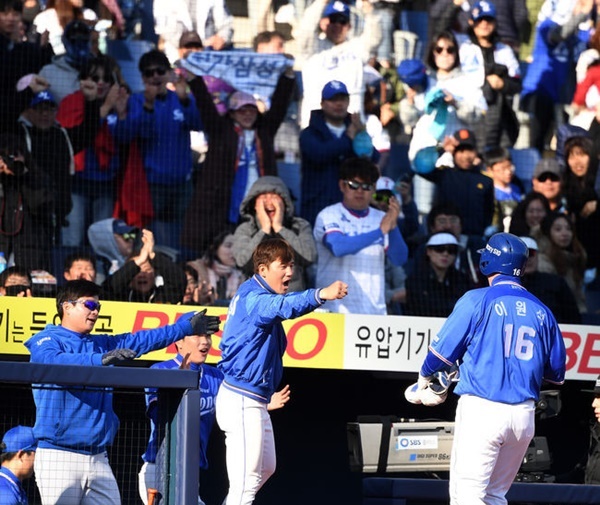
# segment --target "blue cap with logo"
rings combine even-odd
[[[57,106],[57,101],[53,96],[48,90],[44,90],[35,94],[30,103],[30,107],[34,107],[41,103],[51,103]]]
[[[496,9],[494,4],[486,0],[481,0],[474,4],[471,10],[471,18],[473,21],[477,21],[484,17],[496,19]]]
[[[350,9],[347,4],[340,0],[334,0],[327,5],[324,10],[322,16],[323,18],[328,17],[334,15],[341,15],[350,20]]]
[[[17,426],[5,432],[2,442],[5,446],[4,452],[33,451],[37,450],[37,444],[38,442],[33,432],[33,428],[25,426]]]
[[[397,72],[400,80],[409,86],[414,87],[419,85],[426,87],[428,82],[425,64],[419,59],[406,59],[401,61],[397,68]]]
[[[329,100],[337,95],[344,95],[349,96],[348,90],[346,86],[342,81],[332,80],[325,85],[322,90],[322,100]]]

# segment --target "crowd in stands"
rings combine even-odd
[[[242,281],[252,274],[251,251],[266,238],[283,237],[294,250],[296,268],[290,289],[301,290],[341,278],[351,286],[347,298],[330,305],[339,312],[449,316],[456,300],[467,290],[485,284],[478,270],[478,251],[493,232],[508,231],[526,239],[531,256],[524,283],[554,310],[560,322],[592,321],[600,311],[600,243],[595,236],[600,224],[598,164],[600,141],[600,12],[594,0],[437,0],[423,3],[388,0],[295,0],[272,13],[274,2],[248,0],[254,40],[251,48],[235,44],[234,21],[226,0],[82,3],[78,0],[31,2],[0,0],[0,246],[9,266],[0,276],[1,295],[41,296],[66,279],[83,278],[99,283],[104,299],[173,304],[228,305]],[[401,20],[420,7],[428,13],[428,33],[407,49],[396,42],[406,29]],[[109,51],[107,41],[152,44],[136,59],[137,73]],[[269,92],[251,87],[252,71],[263,77]]]

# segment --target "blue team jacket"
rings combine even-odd
[[[19,479],[6,467],[0,467],[0,505],[27,505],[28,503],[27,496]]]
[[[259,275],[255,275],[241,285],[230,304],[220,346],[222,356],[218,366],[225,376],[223,386],[263,403],[268,403],[273,393],[281,380],[283,368],[282,359],[287,343],[282,321],[298,317],[315,309],[324,302],[318,297],[318,290],[314,289],[282,295],[274,292]]]
[[[39,442],[39,447],[67,450],[85,454],[97,454],[103,452],[113,441],[120,422],[113,410],[111,390],[105,388],[87,389],[68,386],[51,385],[51,389],[34,388],[33,393],[36,409],[36,422],[34,426],[34,433]],[[102,355],[111,350],[119,348],[128,348],[137,351],[138,355],[163,348],[193,332],[189,320],[194,312],[182,315],[176,324],[151,330],[146,330],[118,335],[102,335],[80,334],[57,325],[47,325],[46,328],[25,342],[25,346],[30,350],[32,363],[75,365],[101,365]]]
[[[201,392],[200,407],[200,468],[208,469],[208,462],[206,452],[210,435],[215,419],[215,398],[223,378],[222,372],[212,366],[190,363],[190,370],[201,370],[200,388]],[[158,410],[156,409],[158,396],[156,388],[149,388],[146,395],[147,415],[151,420],[151,432],[146,452],[142,456],[144,462],[155,463],[159,445],[156,428]],[[178,354],[174,359],[155,364],[150,368],[157,369],[179,369],[184,358]]]

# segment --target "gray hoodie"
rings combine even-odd
[[[252,254],[257,245],[267,238],[280,237],[287,241],[295,252],[295,265],[294,272],[290,286],[290,291],[300,291],[305,289],[304,269],[316,261],[317,253],[311,226],[305,219],[294,216],[294,206],[288,189],[283,180],[275,176],[264,176],[255,181],[240,206],[240,214],[243,221],[235,230],[233,252],[237,265],[250,277],[253,273]],[[254,208],[256,198],[263,193],[276,193],[283,199],[285,206],[285,215],[281,231],[277,234],[273,232],[269,234],[264,233],[260,227]]]

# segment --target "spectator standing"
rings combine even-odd
[[[463,72],[467,75],[472,75],[481,87],[487,103],[487,111],[484,117],[484,134],[479,136],[479,146],[481,150],[497,146],[512,147],[517,140],[520,126],[513,108],[513,96],[521,91],[520,67],[514,52],[510,47],[499,41],[495,4],[486,0],[482,0],[473,5],[469,22],[468,39],[460,44],[460,59]]]
[[[583,282],[587,259],[587,253],[576,236],[574,226],[568,215],[554,212],[547,215],[541,223],[541,236],[539,244],[540,250],[538,268],[540,272],[546,272],[559,275],[564,278],[576,299],[579,311],[582,315],[587,312],[587,308]]]
[[[524,287],[543,302],[552,312],[558,323],[571,324],[581,324],[581,318],[575,297],[564,278],[558,275],[546,272],[540,272],[538,269],[538,257],[539,249],[536,241],[530,237],[519,237],[528,247],[529,254],[522,281]]]
[[[295,85],[295,74],[290,66],[280,77],[272,97],[270,109],[263,113],[258,111],[257,103],[253,96],[239,90],[230,96],[228,114],[221,115],[201,77],[191,79],[190,85],[204,123],[210,146],[201,173],[196,182],[193,200],[186,214],[182,240],[182,245],[198,256],[205,250],[212,239],[228,224],[237,225],[240,205],[254,181],[262,175],[277,175],[277,167],[274,149],[274,137],[285,116]],[[220,139],[211,144],[210,139]]]
[[[28,505],[27,495],[21,482],[33,476],[35,455],[38,443],[30,426],[16,426],[5,432],[0,447],[0,500],[3,505]]]
[[[556,128],[565,122],[564,104],[571,104],[574,91],[575,72],[574,72],[576,60],[582,48],[578,35],[578,25],[588,18],[594,4],[593,0],[565,0],[558,2],[551,0],[546,0],[539,11],[532,57],[534,63],[530,65],[523,81],[520,105],[522,110],[530,114],[530,145],[543,153],[549,143],[553,125]]]
[[[112,393],[108,391],[87,390],[56,385],[49,389],[35,388],[33,394],[36,405],[36,422],[33,433],[39,441],[35,464],[36,481],[43,502],[82,505],[89,502],[116,505],[121,503],[118,487],[108,460],[107,449],[112,444],[120,423],[113,410]],[[24,343],[31,354],[31,363],[91,366],[108,366],[167,346],[188,335],[211,334],[219,330],[219,317],[205,316],[203,312],[183,314],[175,324],[160,328],[116,335],[90,334],[98,318],[101,305],[98,298],[100,287],[87,280],[68,281],[59,291],[56,301],[61,325],[49,325]],[[54,408],[59,403],[62,409]]]
[[[57,101],[59,103],[68,95],[75,92],[80,89],[80,72],[88,61],[93,56],[91,50],[91,39],[92,29],[88,24],[81,20],[75,20],[66,26],[62,39],[64,43],[65,49],[61,55],[55,56],[49,64],[43,66],[39,72],[40,76],[47,80],[50,86],[51,90]]]
[[[302,161],[302,197],[301,208],[302,216],[312,225],[319,211],[327,206],[339,201],[338,185],[340,164],[347,159],[355,157],[361,154],[354,141],[358,133],[364,131],[365,127],[358,114],[349,114],[348,110],[350,97],[346,85],[340,81],[333,80],[327,83],[321,91],[321,109],[312,111],[309,126],[302,131],[300,137],[300,145]],[[379,154],[374,150],[370,157],[375,163],[379,158]],[[368,138],[363,135],[364,139],[369,142]],[[317,179],[320,184],[314,184]]]
[[[17,118],[22,111],[31,101],[33,94],[48,88],[48,82],[36,75],[45,64],[49,63],[53,53],[51,46],[47,42],[47,38],[42,37],[40,45],[24,42],[15,42],[13,38],[21,19],[23,5],[20,0],[0,0],[0,61],[2,70],[0,74],[0,109],[2,113],[0,117],[0,133],[14,132]],[[17,84],[24,76],[28,76],[23,85],[17,88]]]
[[[459,244],[454,235],[444,232],[431,235],[426,244],[426,260],[421,262],[411,273],[406,280],[406,304],[404,314],[408,315],[432,317],[448,317],[452,311],[456,302],[470,287],[469,280],[467,276],[456,269],[455,263],[459,250]]]
[[[283,370],[282,359],[287,343],[282,322],[313,311],[327,301],[343,298],[348,292],[348,285],[338,280],[325,288],[288,293],[289,283],[293,274],[294,253],[290,246],[281,238],[274,238],[260,243],[254,252],[253,259],[255,275],[241,286],[229,307],[226,326],[223,333],[220,346],[222,354],[218,367],[224,373],[224,380],[217,395],[216,404],[217,422],[226,435],[226,459],[229,484],[229,492],[224,504],[252,504],[256,494],[275,471],[276,459],[273,429],[267,406],[281,379]]]
[[[112,58],[102,55],[88,60],[79,74],[80,90],[67,96],[60,102],[57,114],[57,121],[64,127],[81,127],[84,117],[86,88],[95,84],[97,89],[97,99],[102,102],[100,109],[100,125],[96,128],[89,147],[75,154],[74,161],[75,172],[71,178],[71,198],[74,205],[66,218],[68,224],[62,228],[61,241],[63,246],[82,247],[86,241],[86,231],[92,223],[112,217],[115,203],[117,177],[121,170],[121,153],[111,131],[119,118],[125,118],[128,94],[122,82],[117,64]]]
[[[279,177],[271,176],[263,176],[255,181],[245,198],[240,207],[240,214],[243,221],[235,230],[233,251],[237,264],[248,278],[252,275],[252,254],[257,245],[268,238],[280,237],[286,241],[294,251],[294,273],[289,288],[290,292],[305,290],[307,283],[304,273],[306,268],[317,260],[317,252],[310,223],[302,218],[294,216],[294,206],[288,189]]]
[[[390,198],[388,211],[385,213],[370,206],[378,175],[377,167],[365,158],[353,158],[345,161],[340,169],[338,186],[342,194],[342,202],[326,207],[318,215],[315,223],[314,232],[318,254],[316,284],[322,285],[343,274],[349,279],[350,293],[345,299],[334,303],[331,308],[332,312],[363,314],[386,314],[385,287],[385,256],[387,255],[395,266],[401,266],[407,261],[408,249],[398,229],[399,203],[395,198]]]
[[[167,84],[173,77],[170,64],[165,54],[157,50],[151,50],[140,57],[138,66],[144,85],[144,91],[132,95],[129,99],[126,117],[117,121],[113,134],[119,142],[128,143],[134,141],[138,143],[152,204],[153,217],[149,225],[158,244],[179,250],[179,240],[184,216],[192,195],[191,175],[192,171],[192,157],[190,141],[190,131],[203,129],[202,122],[193,96],[188,93],[187,84],[181,76],[176,79],[174,92],[167,89]]]

